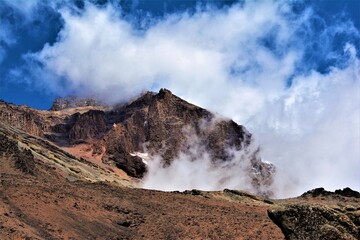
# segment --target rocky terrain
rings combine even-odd
[[[1,168],[0,173],[1,182],[0,195],[0,239],[201,239],[205,238],[216,239],[253,239],[259,237],[263,239],[283,239],[280,229],[267,217],[266,211],[268,204],[260,200],[256,200],[238,195],[230,192],[223,192],[204,193],[196,191],[183,193],[177,192],[173,193],[123,187],[107,182],[70,181],[58,174],[57,170],[40,161],[35,160],[35,174],[27,174],[15,166],[16,161],[11,153],[7,152],[0,159]]]
[[[251,148],[252,136],[245,128],[228,119],[220,118],[206,110],[191,104],[177,97],[164,88],[158,93],[148,92],[131,102],[110,107],[94,100],[58,99],[50,111],[41,111],[0,101],[0,239],[360,239],[360,194],[348,188],[331,193],[321,188],[312,190],[296,198],[286,199],[271,199],[271,191],[264,191],[272,182],[276,167],[262,162],[256,148]],[[165,192],[136,188],[147,170],[144,154],[161,156],[164,166],[171,165],[179,152],[192,153],[188,135],[195,135],[202,144],[204,150],[208,151],[214,164],[234,161],[230,150],[249,152],[249,165],[247,175],[257,194],[236,190],[209,191],[189,190],[182,192]]]
[[[282,230],[287,239],[360,239],[360,193],[347,188],[333,192],[326,191],[322,188],[318,188],[307,192],[299,197],[294,199],[278,200],[276,204],[268,210],[269,216]]]
[[[247,152],[251,161],[247,165],[246,176],[252,184],[257,193],[270,196],[272,191],[264,191],[272,183],[275,170],[273,165],[262,162],[255,149],[251,146],[252,136],[243,126],[236,124],[233,120],[216,117],[213,113],[185,101],[172,94],[169,90],[161,89],[158,93],[148,92],[131,102],[117,105],[112,107],[101,105],[98,101],[92,100],[56,99],[50,111],[40,111],[23,106],[17,106],[4,102],[0,103],[0,119],[3,123],[21,130],[33,136],[37,136],[47,140],[76,156],[81,157],[96,164],[114,166],[123,171],[130,177],[141,179],[147,171],[146,163],[141,155],[160,156],[163,161],[164,166],[169,165],[182,151],[194,159],[200,159],[202,152],[194,152],[190,150],[193,144],[188,138],[197,138],[203,152],[209,153],[214,165],[221,165],[221,163],[235,161],[234,152],[239,151]]]

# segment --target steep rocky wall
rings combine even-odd
[[[274,166],[262,162],[256,149],[251,149],[252,136],[245,128],[229,119],[219,118],[207,110],[189,103],[176,96],[166,89],[161,89],[158,93],[148,92],[131,102],[126,104],[117,105],[111,108],[91,106],[92,102],[85,101],[85,107],[82,107],[83,101],[56,100],[52,111],[38,111],[30,108],[4,103],[0,103],[0,120],[4,123],[20,129],[32,135],[44,137],[56,144],[62,146],[72,146],[82,143],[92,146],[92,153],[101,157],[103,162],[111,165],[115,165],[126,172],[131,177],[142,178],[147,170],[146,163],[134,153],[146,153],[150,156],[159,156],[163,161],[164,166],[169,165],[181,153],[190,154],[193,159],[201,159],[201,154],[207,152],[215,165],[234,159],[234,151],[246,151],[251,162],[247,167],[247,173],[255,189],[259,189],[263,186],[270,186],[273,180]],[[200,150],[199,154],[191,150],[195,144]]]
[[[12,158],[14,161],[14,166],[18,169],[27,174],[31,174],[34,175],[36,170],[35,167],[34,157],[30,150],[26,149],[23,149],[19,148],[17,142],[0,133],[0,157],[4,156]]]
[[[72,116],[74,124],[71,127],[69,131],[69,143],[76,143],[95,138],[97,139],[101,137],[105,133],[107,129],[106,124],[105,114],[103,111],[95,110],[91,110],[83,114],[77,113]]]
[[[30,134],[38,136],[44,136],[44,132],[47,128],[40,116],[39,116],[31,109],[25,106],[17,106],[6,102],[0,101],[0,121],[4,123],[12,126],[22,130]]]
[[[234,152],[242,150],[249,152],[250,164],[247,170],[249,176],[255,189],[271,185],[275,169],[273,165],[263,163],[256,149],[251,149],[252,135],[242,126],[237,124],[231,120],[219,118],[210,112],[204,109],[189,103],[172,94],[169,90],[163,89],[158,93],[147,93],[128,105],[123,106],[106,113],[108,124],[111,128],[101,141],[106,150],[102,161],[114,163],[133,177],[142,177],[146,170],[146,164],[137,156],[133,156],[133,152],[145,152],[152,156],[160,156],[165,166],[170,164],[181,152],[195,159],[201,159],[201,154],[205,151],[209,154],[215,165],[220,164],[225,161],[230,161],[235,157]],[[192,151],[194,147],[199,148],[199,153]],[[263,192],[264,195],[272,194]]]

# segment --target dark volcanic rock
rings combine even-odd
[[[249,149],[252,141],[251,134],[242,126],[237,124],[229,119],[219,119],[212,113],[204,109],[189,103],[172,94],[169,90],[161,89],[158,94],[148,92],[136,100],[129,104],[113,110],[107,113],[107,118],[108,124],[113,126],[109,132],[104,136],[103,143],[107,149],[102,159],[106,162],[115,161],[115,164],[132,176],[138,177],[142,176],[146,167],[144,163],[138,158],[134,158],[130,153],[139,152],[147,152],[151,156],[156,155],[160,156],[164,161],[165,166],[170,164],[177,157],[180,152],[186,153],[195,160],[201,158],[201,153],[205,151],[209,153],[214,163],[218,162],[229,161],[235,157],[233,152],[228,150],[238,151]],[[269,186],[272,182],[274,170],[273,166],[262,162],[256,152],[250,154],[251,162],[248,172],[255,189],[259,189],[263,186]],[[193,144],[201,146],[201,150],[192,152]],[[261,194],[268,195],[272,194],[263,192]],[[193,139],[197,139],[195,144]]]
[[[111,155],[109,159],[115,162],[116,166],[121,169],[125,171],[129,176],[134,177],[140,178],[144,176],[144,173],[147,171],[146,166],[143,161],[140,157],[130,155],[129,153],[125,152],[121,145],[119,145],[110,151],[106,152],[110,155]]]
[[[327,191],[323,188],[315,188],[317,189],[310,190],[300,196],[305,197],[311,196],[312,197],[324,196],[328,196],[334,193],[331,193],[333,192]]]
[[[286,238],[290,240],[295,239],[348,239],[359,239],[359,229],[360,227],[359,222],[356,222],[356,217],[353,216],[354,212],[349,212],[345,209],[337,209],[327,206],[304,204],[292,204],[273,207],[268,210],[269,217],[280,227]]]
[[[26,149],[21,149],[19,148],[17,143],[13,140],[8,138],[7,136],[0,134],[0,158],[2,154],[3,155],[12,157],[13,160],[14,158],[14,166],[18,169],[19,169],[23,172],[31,175],[35,174],[35,166],[34,157],[30,150]]]
[[[246,152],[249,163],[246,163],[248,177],[252,182],[254,189],[265,189],[273,182],[274,166],[262,162],[257,151],[250,146],[252,142],[252,135],[242,126],[237,124],[231,120],[217,117],[209,111],[189,103],[174,95],[168,90],[162,89],[157,93],[147,92],[131,103],[115,106],[111,109],[103,107],[95,107],[102,104],[96,100],[69,98],[56,100],[51,111],[40,111],[5,103],[0,104],[0,120],[9,125],[13,126],[33,135],[44,137],[59,145],[72,147],[80,143],[85,143],[90,145],[92,153],[102,157],[102,162],[115,165],[125,171],[128,175],[139,178],[143,177],[147,167],[144,160],[140,158],[138,153],[146,153],[150,156],[159,156],[163,161],[164,166],[170,165],[180,152],[189,155],[192,160],[200,159],[205,152],[210,156],[213,163],[219,165],[225,161],[230,162],[237,157],[234,153],[238,151]],[[262,190],[263,195],[271,195]],[[199,148],[194,151],[194,146]]]
[[[340,190],[335,190],[335,194],[336,194],[347,197],[351,197],[360,198],[360,193],[356,191],[352,190],[352,189],[347,187],[342,190],[338,189]]]
[[[19,150],[17,145],[15,141],[11,140],[6,136],[2,134],[0,134],[0,154],[14,154],[18,153]]]
[[[318,188],[308,191],[300,196],[303,197],[313,197],[324,196],[345,197],[349,197],[360,198],[360,193],[351,189],[347,187],[342,190],[340,189],[334,191],[336,192],[327,191],[323,188]]]
[[[19,169],[25,173],[33,175],[35,174],[35,166],[34,157],[30,150],[26,149],[24,149],[20,151],[19,152],[15,157],[15,167]]]
[[[69,132],[69,139],[70,143],[74,143],[81,142],[85,140],[89,140],[94,138],[98,138],[104,134],[107,130],[106,123],[105,114],[103,111],[95,110],[91,110],[82,114],[76,112],[73,116],[73,123],[71,128]]]
[[[26,106],[18,106],[8,103],[4,102],[0,100],[0,122],[4,123],[22,130],[30,134],[37,136],[44,136],[44,132],[46,128],[45,124],[43,122],[41,117],[37,115],[34,110]]]
[[[308,203],[303,202],[278,205],[271,207],[268,211],[269,216],[282,230],[286,238],[290,240],[295,239],[360,239],[360,207],[358,203],[359,193],[349,188],[345,188],[342,190],[336,190],[335,192],[327,191],[323,188],[316,188],[301,195],[298,199],[302,201],[307,201]],[[319,204],[326,201],[331,204],[323,205]],[[338,202],[341,202],[341,204],[334,205]]]

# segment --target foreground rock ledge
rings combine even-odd
[[[360,239],[360,214],[359,193],[348,188],[342,190],[338,190],[334,193],[325,191],[322,187],[308,192],[304,194],[299,198],[300,202],[295,203],[291,202],[271,207],[268,211],[269,217],[280,227],[286,238],[290,240],[295,239],[348,239]],[[351,196],[348,195],[349,191],[353,193]],[[302,199],[307,201],[305,204]]]

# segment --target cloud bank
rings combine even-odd
[[[145,176],[141,185],[143,188],[154,189],[158,189],[168,191],[180,190],[181,191],[192,189],[213,190],[217,190],[227,188],[249,190],[247,191],[256,192],[251,183],[251,165],[250,161],[254,154],[254,150],[250,149],[239,151],[228,149],[229,152],[232,151],[232,158],[226,161],[214,161],[195,132],[185,128],[184,130],[188,139],[186,143],[188,147],[186,151],[181,151],[171,165],[164,167],[164,162],[160,156],[156,156],[152,159],[148,161],[148,174]]]
[[[246,1],[242,4],[236,4],[222,9],[200,6],[193,12],[173,13],[160,18],[145,17],[140,24],[147,27],[140,28],[110,4],[100,7],[88,3],[82,10],[65,7],[58,9],[64,24],[55,43],[45,45],[41,51],[25,55],[28,65],[13,70],[13,75],[19,77],[25,72],[34,74],[26,79],[31,85],[64,95],[73,94],[97,96],[111,102],[123,101],[133,97],[145,90],[156,90],[161,87],[169,88],[177,95],[191,102],[234,119],[238,123],[246,126],[255,136],[261,148],[263,159],[275,164],[279,170],[290,176],[298,184],[291,194],[298,194],[310,188],[322,186],[330,190],[348,186],[360,191],[360,99],[359,32],[347,18],[324,20],[311,8],[302,7],[301,11],[295,11],[296,2],[266,1]]]

